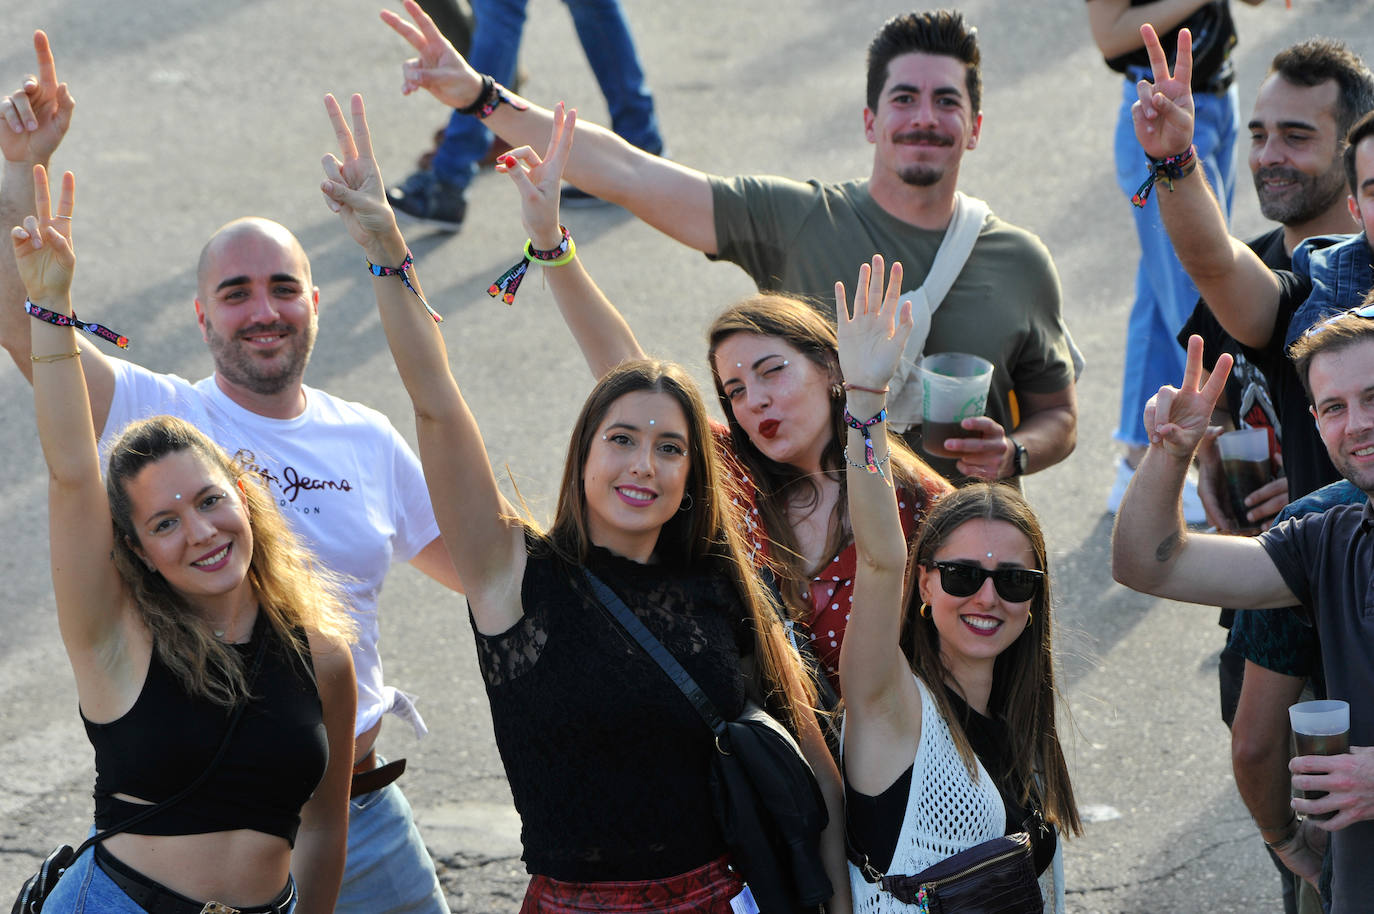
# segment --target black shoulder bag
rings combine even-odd
[[[710,778],[714,816],[724,836],[732,862],[747,882],[761,911],[771,912],[813,911],[834,892],[820,856],[818,839],[829,821],[825,801],[812,770],[792,736],[763,709],[750,700],[738,720],[725,721],[697,683],[612,590],[584,567],[582,572],[601,606],[643,649],[685,695],[714,736],[716,749]]]
[[[66,870],[89,848],[160,813],[182,801],[202,785],[222,760],[249,699],[245,698],[237,704],[217,751],[210,763],[193,782],[177,794],[138,813],[121,823],[90,837],[75,849],[65,844],[58,847],[44,859],[37,873],[25,881],[11,910],[11,914],[41,914],[45,902]],[[262,632],[248,680],[249,691],[255,683],[264,656],[269,633]]]

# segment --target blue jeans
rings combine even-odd
[[[651,94],[645,85],[645,79],[629,29],[618,0],[565,0],[572,16],[577,35],[608,105],[612,129],[629,143],[656,154],[663,151]],[[526,0],[472,0],[475,22],[469,61],[478,72],[488,74],[506,86],[514,80],[517,57],[526,16]],[[478,118],[453,113],[431,167],[437,178],[466,188],[491,144],[491,136]]]
[[[116,885],[94,861],[94,847],[85,851],[62,876],[43,906],[44,914],[146,914],[145,910]],[[296,908],[294,900],[290,908]]]
[[[411,807],[398,786],[394,783],[350,801],[347,859],[343,881],[335,911],[339,914],[450,914],[446,898],[436,876],[434,864],[415,825]]]
[[[1178,385],[1182,377],[1186,353],[1175,338],[1195,307],[1200,294],[1179,263],[1160,217],[1157,198],[1169,190],[1157,183],[1144,208],[1131,206],[1141,250],[1136,282],[1136,295],[1127,326],[1120,419],[1114,438],[1124,443],[1144,447],[1148,444],[1142,419],[1145,402],[1166,384]],[[1196,116],[1194,141],[1199,159],[1229,221],[1235,185],[1236,146],[1239,124],[1237,91],[1234,85],[1223,95],[1199,93],[1195,95]],[[1148,173],[1146,159],[1136,139],[1131,118],[1131,106],[1138,98],[1134,77],[1123,80],[1123,99],[1116,128],[1114,148],[1118,183],[1128,199],[1137,190]]]

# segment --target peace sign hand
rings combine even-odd
[[[420,89],[428,90],[436,99],[453,108],[467,107],[476,100],[482,88],[482,78],[453,47],[415,0],[403,0],[406,11],[415,20],[413,24],[390,10],[383,10],[380,15],[383,21],[407,41],[420,55],[403,62],[403,94],[407,95]]]
[[[35,165],[33,171],[35,214],[25,217],[22,226],[14,226],[11,233],[17,269],[30,300],[36,304],[56,304],[63,313],[69,312],[68,298],[73,275],[75,258],[72,240],[72,217],[74,206],[75,181],[71,171],[64,174],[56,213],[51,213],[51,200],[47,170],[41,165]]]
[[[561,181],[573,140],[576,117],[575,109],[565,111],[563,102],[555,106],[553,128],[549,143],[542,159],[529,145],[513,149],[498,159],[494,169],[509,176],[520,192],[522,222],[535,248],[545,250],[555,247],[561,242],[559,210]]]
[[[1221,354],[1205,384],[1199,385],[1203,371],[1202,367],[1203,341],[1199,335],[1189,337],[1187,359],[1181,388],[1165,386],[1146,404],[1143,420],[1151,445],[1160,447],[1175,458],[1190,460],[1207,431],[1209,422],[1230,371],[1233,360],[1229,354]]]
[[[342,159],[327,153],[322,160],[326,178],[320,186],[330,209],[339,215],[350,235],[367,250],[369,260],[389,265],[389,251],[383,244],[399,235],[394,214],[385,196],[385,187],[373,151],[362,96],[355,93],[351,99],[352,130],[345,118],[341,107],[332,94],[326,94],[325,105],[338,140]]]
[[[1188,29],[1182,29],[1179,34],[1174,72],[1170,73],[1164,49],[1152,26],[1147,24],[1140,27],[1153,72],[1153,81],[1141,80],[1137,85],[1139,100],[1132,105],[1132,117],[1137,139],[1144,151],[1153,158],[1159,159],[1182,154],[1193,142],[1195,114],[1191,85],[1192,58],[1191,35]]]

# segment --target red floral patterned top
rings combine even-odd
[[[856,547],[851,541],[821,569],[810,583],[811,613],[808,623],[812,647],[833,687],[839,692],[838,674],[840,651],[852,601],[857,559]],[[731,500],[740,513],[751,559],[761,565],[768,555],[768,542],[754,498],[756,489],[734,450],[728,427],[718,423],[712,424],[718,450],[732,483]],[[899,513],[904,533],[910,543],[920,521],[941,490],[937,485],[927,489],[897,488]]]

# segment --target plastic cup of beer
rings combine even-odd
[[[962,419],[984,415],[993,369],[992,362],[975,355],[960,353],[942,353],[925,357],[920,363],[919,374],[922,389],[923,449],[934,456],[957,459],[961,455],[946,449],[944,443],[947,438],[977,437],[977,433],[962,428]]]
[[[1316,700],[1295,704],[1289,707],[1290,720],[1295,739],[1297,755],[1335,755],[1349,752],[1349,704],[1341,700]],[[1327,796],[1327,791],[1304,791],[1304,797],[1312,801]],[[1330,819],[1334,812],[1310,815],[1316,819]]]
[[[1247,508],[1244,500],[1273,478],[1270,450],[1270,432],[1264,428],[1247,428],[1224,433],[1217,438],[1217,446],[1220,454],[1232,516],[1242,530],[1255,531],[1255,527],[1246,520]]]

